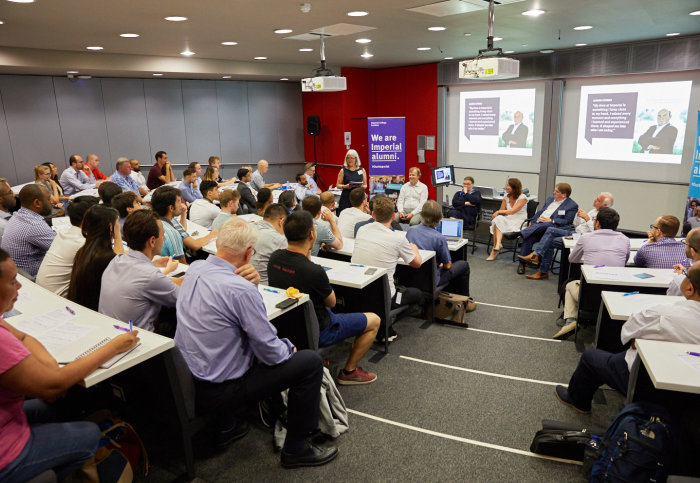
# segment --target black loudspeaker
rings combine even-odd
[[[312,115],[307,117],[307,131],[310,136],[319,136],[320,132],[321,125],[319,116]]]

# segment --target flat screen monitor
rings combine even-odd
[[[455,178],[453,165],[441,167],[431,169],[431,175],[432,183],[434,187],[445,186],[449,185],[453,183]]]
[[[437,228],[438,231],[448,239],[458,239],[462,238],[463,220],[459,219],[451,219],[442,219],[440,223]]]

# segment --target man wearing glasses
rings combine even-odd
[[[685,239],[681,241],[685,246],[686,257],[694,263],[700,261],[700,226],[691,230],[687,235]],[[674,267],[674,274],[665,295],[676,296],[682,295],[680,286],[686,277],[687,271],[685,267],[681,264],[676,264]]]
[[[16,198],[6,178],[0,178],[0,241],[1,241],[7,222],[12,215],[9,210],[13,209],[16,205]]]
[[[650,226],[650,231],[648,232],[649,242],[643,245],[637,252],[634,259],[634,264],[639,267],[656,268],[672,268],[677,264],[682,263],[686,258],[686,251],[685,246],[674,238],[678,233],[680,226],[680,221],[677,217],[670,215],[662,215],[656,219],[654,223]]]

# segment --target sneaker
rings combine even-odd
[[[356,385],[369,384],[374,382],[377,378],[376,374],[364,371],[361,367],[357,366],[355,370],[351,374],[346,374],[342,369],[338,376],[338,384],[343,385]]]
[[[390,326],[389,331],[388,341],[391,342],[395,341],[398,337],[398,335],[395,330],[391,327]],[[376,337],[376,341],[383,344],[385,342],[384,339],[384,334],[378,332],[377,336]]]
[[[567,388],[561,385],[557,385],[555,388],[555,394],[558,400],[564,404],[570,407],[578,412],[582,414],[590,414],[591,410],[590,406],[587,408],[581,408],[577,407],[571,399],[568,392]]]

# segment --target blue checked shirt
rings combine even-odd
[[[130,176],[124,176],[116,170],[111,176],[111,181],[113,182],[123,189],[124,192],[131,191],[139,195],[139,186],[137,182]]]
[[[17,266],[25,271],[33,277],[35,277],[46,253],[50,247],[56,234],[48,225],[42,216],[26,208],[20,208],[8,221],[2,239],[2,248],[7,251]]]
[[[671,237],[664,237],[655,242],[644,244],[637,252],[634,259],[634,264],[637,266],[651,268],[672,268],[676,264],[683,264],[686,260],[685,245]]]

